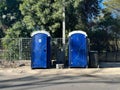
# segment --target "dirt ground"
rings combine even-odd
[[[15,68],[25,66],[30,66],[31,61],[29,60],[22,60],[10,61],[4,60],[0,60],[0,68]]]
[[[88,68],[84,68],[86,69],[80,68],[73,68],[59,69],[54,69],[56,68],[52,69],[34,69],[32,70],[30,66],[22,66],[24,67],[10,68],[0,68],[0,75],[10,76],[14,76],[14,75],[18,76],[22,76],[33,75],[38,74],[42,76],[47,75],[120,75],[120,68],[90,68],[92,69]]]
[[[47,75],[75,75],[73,76],[78,75],[120,75],[120,67],[110,68],[70,68],[58,69],[54,68],[48,69],[31,69],[30,62],[26,61],[26,62],[21,61],[19,62],[11,62],[13,63],[9,62],[0,62],[0,75],[9,76],[21,76],[19,77],[25,76],[29,76],[33,75],[38,74],[42,76]]]

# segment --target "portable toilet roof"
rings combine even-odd
[[[32,32],[31,37],[32,37],[37,34],[45,34],[50,37],[50,33],[46,31],[42,30],[43,31],[36,31]]]
[[[68,36],[70,37],[71,35],[75,34],[79,33],[77,34],[82,34],[86,36],[87,38],[87,36],[86,32],[82,31],[78,30],[80,31],[74,31],[70,32]]]

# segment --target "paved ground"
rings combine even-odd
[[[66,89],[73,90],[120,90],[120,68],[102,68],[82,69],[78,68],[66,69],[40,69],[30,70],[32,69],[28,66],[24,66],[26,67],[14,68],[5,68],[7,69],[0,68],[0,90],[37,90],[68,90]]]
[[[35,75],[37,76],[30,76],[19,78],[7,80],[1,80],[0,83],[0,89],[3,90],[23,90],[21,89],[26,90],[69,90],[67,89],[72,90],[120,90],[120,77],[116,76],[111,76],[113,75],[107,76],[103,76],[105,77],[91,75],[75,76],[61,76],[57,75],[53,76],[42,76],[42,77],[39,75]]]

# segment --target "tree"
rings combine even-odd
[[[111,12],[111,11],[116,10],[114,11],[120,12],[120,0],[105,0],[104,3],[105,7],[106,5],[107,10]]]
[[[85,25],[89,27],[89,28],[93,26],[96,22],[97,21],[97,17],[100,15],[101,11],[100,2],[101,4],[102,0],[83,0],[82,5],[83,5],[82,8],[82,12],[83,12],[81,16],[82,16],[82,20],[84,24],[85,22]]]
[[[60,32],[56,30],[61,30],[62,16],[62,1],[56,0],[23,0],[23,2],[20,6],[20,10],[21,10],[23,16],[24,16],[23,20],[25,23],[27,27],[27,29],[33,29],[35,30],[39,28],[40,30],[43,29],[47,30],[53,33],[57,32],[55,31]],[[60,33],[59,35],[61,36]]]
[[[7,29],[6,34],[7,35],[3,38],[17,38],[26,37],[30,37],[30,33],[32,32],[27,30],[25,24],[21,21],[19,21],[14,24],[13,25],[11,28]]]
[[[7,0],[2,0],[0,6],[0,13],[1,11],[0,16],[2,24],[7,26],[8,27],[12,26],[12,24],[21,19],[21,14],[19,9],[19,5],[21,2],[21,0],[11,0],[13,1]]]
[[[83,12],[82,11],[82,0],[73,0],[69,1],[71,0],[66,0],[66,4],[65,9],[66,7],[66,13],[65,11],[66,15],[66,28],[68,31],[69,32],[75,30],[85,30],[84,25],[82,22],[82,16],[81,16]]]
[[[2,16],[4,10],[6,5],[5,0],[1,0],[0,3],[0,37],[1,39],[4,35],[4,30],[3,32],[4,27],[2,22],[2,18],[4,18],[4,16]]]
[[[23,2],[20,6],[20,10],[21,10],[23,16],[24,16],[23,20],[29,29],[34,29],[38,28],[41,29],[45,29],[49,31],[55,35],[61,37],[62,34],[59,33],[62,33],[62,18],[63,20],[62,14],[62,10],[63,4],[62,0],[29,0],[23,0]],[[91,0],[93,1],[85,0],[65,0],[65,5],[66,11],[65,9],[66,17],[66,28],[69,32],[70,31],[77,29],[84,29],[85,27],[84,23],[87,23],[86,26],[89,22],[90,24],[89,19],[91,20],[99,15],[99,9],[100,11],[99,5],[100,1],[98,0]]]
[[[4,38],[2,38],[2,43],[3,47],[1,48],[5,48],[3,49],[8,51],[6,53],[5,51],[5,56],[7,59],[11,59],[9,58],[10,56],[12,60],[15,59],[19,59],[19,54],[20,50],[19,52],[20,44],[21,37],[26,37],[24,38],[30,37],[30,32],[32,31],[28,31],[26,28],[25,24],[23,23],[21,22],[23,21],[19,21],[15,23],[14,23],[12,27],[11,27],[6,30],[6,34]],[[25,53],[22,54],[25,55]]]
[[[94,49],[100,51],[104,50],[113,51],[117,50],[118,46],[118,45],[117,43],[120,37],[120,19],[116,18],[112,18],[114,17],[110,14],[112,13],[106,12],[105,13],[104,17],[100,19],[100,20],[92,29],[90,36],[91,41],[92,45],[92,49]],[[114,43],[110,43],[111,41],[113,42],[114,40]]]
[[[20,20],[21,20],[22,16],[20,10],[19,9],[19,5],[21,2],[21,0],[0,0],[0,26],[1,32],[3,32],[3,35],[9,27],[12,27],[13,24]],[[3,37],[4,35],[1,36]]]

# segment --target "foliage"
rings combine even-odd
[[[111,12],[111,11],[116,10],[114,11],[120,12],[120,0],[105,0],[104,3],[105,7],[106,5],[107,10]]]
[[[26,37],[30,37],[30,32],[32,32],[27,30],[25,24],[21,21],[19,21],[14,24],[13,25],[11,28],[7,29],[5,38],[15,38]]]
[[[11,60],[15,60],[13,59],[18,60],[19,58],[19,38],[3,38],[2,41],[2,43],[4,47],[3,48],[6,52],[5,51],[4,55],[8,61],[10,59]]]
[[[44,29],[50,31],[53,35],[53,37],[61,37],[62,33],[62,22],[63,18],[62,15],[62,11],[63,5],[65,5],[66,21],[66,30],[68,30],[68,32],[76,29],[80,29],[85,30],[85,24],[83,23],[89,23],[88,20],[89,19],[91,19],[92,22],[92,18],[96,19],[95,18],[99,13],[100,8],[98,4],[101,3],[97,0],[91,0],[93,1],[85,0],[65,0],[65,2],[63,2],[63,0],[30,0],[23,0],[23,2],[20,6],[20,10],[21,10],[23,16],[24,16],[23,20],[27,26],[28,29],[35,29],[33,30],[40,29]]]
[[[23,16],[24,16],[23,20],[27,26],[27,29],[34,29],[34,30],[38,29],[42,30],[40,29],[44,29],[53,33],[57,31],[58,30],[60,30],[62,19],[62,2],[58,0],[48,0],[50,1],[46,0],[23,0],[23,2],[20,6],[20,10],[21,10]]]
[[[22,16],[20,10],[19,9],[19,5],[21,2],[21,0],[0,0],[0,29],[3,33],[3,35],[0,35],[3,37],[7,29],[12,27],[13,24],[20,20],[21,20]]]
[[[3,25],[6,25],[7,27],[12,26],[12,24],[19,20],[21,16],[21,14],[19,8],[19,4],[22,2],[19,0],[11,0],[13,1],[9,0],[2,0],[1,2],[3,3],[0,3],[0,13],[1,11],[0,16],[1,19],[0,19]]]
[[[69,32],[77,29],[77,30],[81,28],[77,27],[78,23],[79,23],[80,25],[79,20],[81,20],[80,13],[81,15],[81,7],[80,9],[81,5],[81,0],[70,0],[72,1],[67,1],[66,4],[65,9],[66,7],[66,12],[65,10],[66,16],[66,28],[68,31]]]
[[[89,28],[93,26],[95,24],[92,24],[97,22],[95,22],[98,16],[100,15],[101,9],[100,5],[99,4],[103,1],[101,0],[83,0],[82,5],[83,3],[82,10],[83,13],[81,13],[83,23],[85,23],[85,25],[89,27]]]
[[[0,27],[0,38],[4,37],[5,34],[4,33],[2,29]]]
[[[120,37],[120,19],[116,18],[113,18],[111,15],[111,13],[107,13],[106,11],[106,15],[105,13],[104,18],[102,18],[98,24],[93,27],[92,26],[92,30],[89,35],[89,36],[91,40],[92,45],[91,49],[94,49],[100,51],[106,50],[109,51],[113,51],[116,49],[112,47],[116,45],[117,47],[117,41]],[[114,41],[115,41],[114,45],[109,42]]]
[[[2,40],[3,48],[8,51],[5,53],[5,57],[9,58],[10,56],[12,60],[15,59],[19,59],[19,53],[20,41],[20,37],[30,37],[30,33],[28,33],[28,31],[25,26],[22,22],[19,21],[14,24],[13,25],[11,28],[7,29],[6,34],[6,35]],[[31,32],[30,30],[29,32]]]
[[[110,35],[106,32],[108,31],[102,30],[94,30],[90,32],[89,36],[91,44],[91,50],[96,50],[100,52],[101,51],[106,51],[107,50],[109,45],[108,46],[109,42],[109,37]]]

